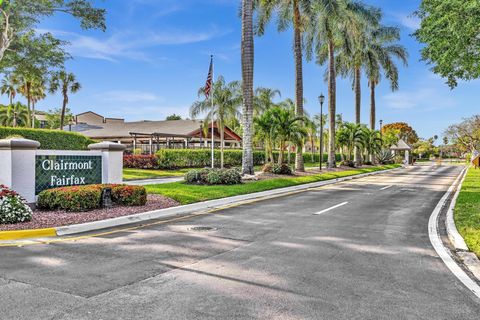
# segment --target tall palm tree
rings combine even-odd
[[[370,92],[370,129],[375,130],[376,122],[376,86],[380,83],[382,71],[390,84],[391,90],[396,91],[399,87],[399,73],[398,68],[395,63],[395,59],[400,60],[404,66],[408,66],[408,53],[405,47],[396,43],[400,38],[400,29],[395,27],[385,27],[381,26],[377,29],[371,30],[366,53],[365,66]]]
[[[27,108],[19,102],[13,104],[13,103],[6,107],[1,109],[0,116],[0,125],[5,126],[9,126],[16,127],[21,126],[23,127],[28,125],[29,119]]]
[[[222,76],[219,76],[213,85],[212,96],[214,107],[212,111],[212,105],[210,99],[204,99],[193,103],[190,109],[190,114],[192,118],[195,118],[202,114],[206,114],[206,118],[205,122],[214,125],[212,119],[216,119],[216,124],[220,134],[220,141],[221,157],[220,161],[222,169],[224,166],[224,141],[225,125],[229,119],[241,117],[239,110],[242,103],[242,96],[240,88],[240,83],[237,81],[231,82],[227,84]],[[205,96],[204,88],[200,88],[198,93],[199,97]]]
[[[76,77],[73,73],[69,73],[64,70],[58,72],[53,75],[50,83],[50,87],[49,92],[54,93],[60,91],[63,97],[62,107],[60,121],[60,130],[63,130],[65,123],[65,114],[66,110],[69,100],[69,94],[73,94],[78,92],[81,88],[81,84],[77,81]]]
[[[307,25],[307,29],[305,33],[305,45],[307,54],[307,58],[311,58],[312,54],[315,53],[317,57],[317,63],[321,65],[327,62],[328,66],[329,134],[328,166],[332,168],[336,166],[335,156],[336,130],[335,122],[336,108],[336,62],[335,55],[339,48],[345,47],[351,45],[355,36],[356,24],[359,21],[374,21],[376,18],[368,8],[360,2],[349,0],[320,0],[313,2],[312,9],[313,22]]]
[[[243,108],[242,126],[243,128],[243,141],[242,146],[243,150],[242,161],[242,173],[252,175],[254,174],[253,154],[253,138],[254,134],[253,121],[254,97],[253,86],[254,88],[254,44],[253,21],[254,0],[242,0],[242,5],[241,9],[242,21],[241,54],[242,70],[242,86]]]
[[[284,31],[293,25],[294,37],[294,46],[295,73],[296,113],[297,117],[303,117],[304,113],[303,102],[304,104],[303,93],[303,52],[302,35],[310,21],[311,9],[313,0],[258,0],[258,4],[257,9],[258,15],[257,34],[263,35],[267,24],[271,19],[273,14],[276,12],[278,17],[278,31]],[[305,171],[303,155],[302,144],[297,147],[295,166],[297,171]]]
[[[8,97],[11,105],[13,104],[13,100],[15,99],[17,92],[18,79],[12,74],[2,79],[0,90],[1,94],[6,94]]]

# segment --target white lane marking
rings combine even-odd
[[[313,214],[318,215],[319,215],[332,210],[345,205],[349,203],[348,202],[344,202],[339,204],[323,210]]]
[[[437,225],[440,212],[443,206],[453,191],[455,186],[461,177],[463,172],[462,172],[444,195],[435,208],[431,215],[429,219],[428,225],[428,229],[430,241],[435,250],[445,264],[456,277],[474,294],[480,299],[480,286],[466,274],[463,270],[454,260],[450,255],[450,254],[443,244],[438,231]]]
[[[389,186],[384,187],[379,190],[385,190],[390,188],[394,186],[393,185],[389,185]]]

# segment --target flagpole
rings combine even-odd
[[[211,100],[211,105],[212,109],[211,114],[212,114],[211,118],[211,140],[212,138],[211,145],[211,167],[214,168],[214,120],[215,111],[214,108],[214,102],[213,98],[214,92],[214,72],[213,55],[211,55],[212,67],[212,91],[210,96]]]

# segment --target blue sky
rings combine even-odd
[[[70,99],[70,108],[77,113],[91,110],[109,117],[122,117],[128,120],[161,119],[172,113],[188,116],[189,105],[196,99],[197,89],[205,83],[210,54],[216,55],[216,74],[223,74],[228,81],[240,79],[240,20],[238,16],[239,0],[117,0],[113,1],[97,1],[98,5],[107,8],[107,32],[81,30],[75,20],[64,16],[57,16],[44,21],[40,28],[51,32],[71,43],[68,49],[75,58],[67,63],[68,69],[76,74],[84,88]],[[421,47],[410,35],[418,25],[418,21],[410,15],[418,8],[420,0],[365,0],[366,3],[382,7],[386,24],[399,26],[402,30],[402,44],[406,46],[410,54],[409,67],[401,70],[400,90],[392,94],[386,82],[380,85],[378,92],[378,118],[386,122],[405,121],[413,125],[421,137],[427,138],[436,134],[440,135],[447,126],[475,113],[475,103],[480,87],[479,82],[462,83],[453,92],[420,60],[419,51]],[[282,91],[282,98],[294,98],[294,69],[292,53],[292,32],[277,33],[276,28],[272,23],[264,37],[256,38],[255,75],[255,85],[276,88]],[[310,114],[319,113],[317,95],[328,92],[322,76],[326,67],[306,62],[304,69],[306,108]],[[353,120],[354,100],[349,80],[341,80],[338,85],[338,111],[349,121]],[[61,97],[51,96],[37,105],[40,110],[47,110],[61,105]],[[362,120],[367,124],[369,106],[368,87],[364,82]]]

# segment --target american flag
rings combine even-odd
[[[206,98],[208,99],[210,95],[212,87],[213,75],[213,57],[212,55],[211,60],[209,70],[206,83],[204,90]]]

